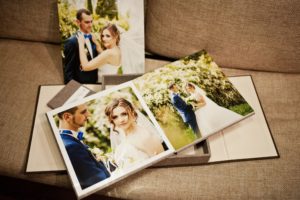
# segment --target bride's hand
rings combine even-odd
[[[99,39],[95,33],[90,34],[92,35],[92,42],[96,44],[97,46],[99,44],[99,40],[97,39]]]
[[[205,106],[206,104],[206,102],[203,96],[201,94],[201,97],[198,102],[198,106],[201,107]]]
[[[85,43],[85,39],[83,35],[84,34],[79,33],[76,35],[79,45],[83,45]]]
[[[96,50],[97,48],[98,53],[101,53],[103,50],[101,46],[101,42],[100,44],[99,39],[94,32],[93,34],[92,32],[92,41],[96,46]]]

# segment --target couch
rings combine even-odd
[[[97,193],[110,197],[136,199],[300,199],[300,106],[300,2],[295,0],[236,1],[232,0],[216,1],[192,0],[147,0],[145,4],[145,35],[146,51],[161,59],[146,58],[146,66],[147,72],[169,62],[163,58],[175,59],[205,48],[228,76],[237,75],[251,75],[267,120],[280,156],[278,159],[265,159],[223,163],[210,165],[145,169]],[[31,137],[31,132],[39,84],[63,84],[62,64],[60,53],[60,42],[56,2],[55,0],[44,1],[40,0],[24,1],[13,0],[9,1],[0,0],[1,25],[0,32],[0,131],[2,141],[0,145],[0,175],[2,176],[65,188],[72,188],[67,173],[25,173],[25,169]]]

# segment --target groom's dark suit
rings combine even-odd
[[[72,136],[72,135],[61,133],[61,137],[63,141],[70,159],[78,179],[82,188],[83,189],[92,185],[109,177],[111,176],[102,162],[98,162],[87,148],[77,139]]]
[[[69,81],[73,79],[81,83],[97,83],[98,80],[97,69],[90,71],[82,71],[81,72],[80,67],[79,49],[78,42],[75,34],[68,39],[66,41],[64,45],[64,79],[65,84],[69,82]],[[94,59],[97,55],[96,46],[92,41],[91,38],[90,41]],[[88,60],[91,60],[92,58],[88,50],[87,56]]]
[[[174,93],[172,94],[171,95],[171,101],[174,106],[181,116],[185,124],[186,122],[193,130],[195,134],[201,133],[200,132],[197,123],[195,114],[193,110],[193,107],[185,102],[178,94]]]

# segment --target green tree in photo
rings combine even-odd
[[[93,5],[93,0],[85,0],[85,7],[91,11],[93,18],[92,31],[99,40],[100,38],[99,31],[108,23],[112,23],[117,25],[127,31],[130,29],[129,22],[130,15],[120,16],[117,8],[116,0],[98,0],[96,5]],[[78,9],[79,9],[76,5],[75,1],[67,0],[58,0],[59,27],[61,40],[62,41],[61,46],[61,51],[62,57],[64,60],[63,48],[65,41],[77,32],[79,28],[78,27],[76,21],[76,14]],[[118,73],[122,73],[120,70]]]
[[[97,3],[96,10],[96,14],[100,16],[102,18],[108,17],[109,20],[118,19],[118,14],[116,2],[115,0],[98,0]]]
[[[92,0],[87,0],[86,3],[86,8],[92,13],[94,13],[93,9]]]
[[[59,27],[61,39],[61,41],[65,41],[68,38],[78,30],[78,28],[75,22],[76,18],[76,13],[77,11],[75,7],[74,7],[66,1],[60,0],[58,2],[59,21]]]
[[[127,31],[129,28],[128,20],[129,16],[119,16],[118,9],[117,10],[116,0],[98,0],[96,5],[93,5],[92,0],[86,0],[85,5],[86,9],[90,10],[93,16],[93,23],[92,32],[97,33],[108,23],[113,23],[118,25]],[[76,7],[72,1],[64,0],[58,0],[59,25],[61,40],[63,42],[75,33],[78,29],[76,22],[76,13],[79,8]]]
[[[185,126],[177,111],[172,105],[168,88],[170,84],[175,82],[179,90],[180,96],[184,98],[188,97],[189,95],[185,89],[186,82],[192,82],[206,92],[206,96],[219,105],[244,116],[252,112],[253,110],[250,106],[235,88],[220,69],[209,55],[205,51],[201,51],[192,55],[191,55],[148,73],[134,80],[135,85],[141,93],[143,98],[150,109],[153,112],[156,119],[164,130],[170,140],[175,142],[171,143],[178,148],[182,147],[184,143],[178,142],[183,140],[187,142],[186,144],[190,143],[193,133],[187,134],[190,132],[189,127]],[[177,127],[177,129],[173,129],[172,127]]]

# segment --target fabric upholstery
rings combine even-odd
[[[290,74],[229,69],[223,68],[224,72],[228,75],[252,75],[259,97],[280,155],[279,159],[269,159],[196,166],[145,169],[97,193],[113,197],[136,199],[299,199],[300,195],[299,187],[300,181],[300,162],[298,158],[300,153],[299,144],[300,114],[300,98],[299,94],[300,88],[300,74]],[[46,184],[72,188],[67,173],[25,173],[25,169],[31,137],[31,131],[38,89],[39,84],[63,84],[62,67],[60,56],[60,46],[42,43],[10,40],[0,40],[0,49],[6,49],[0,52],[1,63],[0,68],[0,90],[1,94],[0,101],[0,130],[3,141],[0,147],[0,175],[4,175]],[[147,59],[146,68],[150,70],[161,66],[169,62]]]
[[[237,1],[229,0],[221,1],[183,0],[149,0],[144,3],[147,7],[146,18],[146,47],[148,51],[164,56],[175,58],[187,55],[201,49],[206,49],[220,66],[227,67],[222,69],[228,76],[237,75],[252,75],[253,80],[275,142],[280,155],[279,159],[265,159],[240,162],[232,162],[208,165],[167,168],[152,168],[143,170],[99,192],[107,196],[132,199],[300,199],[300,162],[298,158],[300,153],[300,113],[300,57],[300,3],[295,0]],[[45,1],[35,0],[30,1],[0,0],[0,10],[2,14],[0,34],[0,130],[2,141],[0,147],[0,175],[63,187],[72,188],[71,183],[66,173],[25,173],[27,159],[31,137],[31,133],[38,90],[39,85],[56,84],[63,84],[62,65],[60,51],[56,0]],[[150,71],[169,62],[150,59],[146,59],[146,71]]]
[[[188,55],[205,48],[210,53],[220,66],[232,68],[251,69],[265,71],[290,72],[300,72],[300,5],[299,1],[287,1],[283,0],[275,1],[270,0],[262,1],[236,1],[232,0],[220,1],[190,0],[185,1],[179,0],[149,0],[147,5],[146,30],[146,46],[147,50],[153,53],[174,58],[178,58]]]
[[[36,41],[55,43],[60,43],[60,39],[58,21],[57,0],[46,0],[48,1],[33,0],[28,1],[12,0],[8,1],[4,0],[0,0],[0,12],[2,16],[1,19],[0,38],[7,38],[23,40]]]

